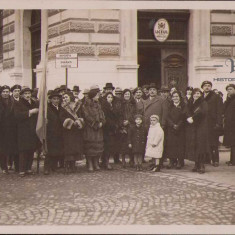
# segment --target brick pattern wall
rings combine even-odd
[[[49,14],[52,18],[48,21],[53,23],[49,24],[48,32],[48,36],[51,42],[49,45],[48,56],[48,60],[54,60],[57,53],[77,53],[79,56],[96,58],[97,59],[101,59],[104,57],[118,57],[120,54],[120,27],[119,10],[73,10],[75,11],[67,10],[60,12],[57,9],[57,13],[53,14],[54,15]],[[77,14],[77,18],[75,17]]]
[[[211,12],[211,56],[214,57],[234,57],[235,55],[235,13],[234,11],[226,10],[214,10],[212,11]]]

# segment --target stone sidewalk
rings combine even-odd
[[[161,173],[149,172],[150,171],[137,172],[132,168],[122,169],[120,165],[115,165],[113,171],[107,171],[103,170],[98,172],[88,173],[85,168],[84,163],[78,164],[78,169],[77,173],[66,175],[59,171],[46,177],[42,174],[21,178],[17,175],[13,173],[9,175],[0,175],[0,225],[235,225],[235,200],[234,202],[235,191],[234,184],[226,183],[226,176],[231,176],[234,171],[233,167],[223,166],[223,159],[227,156],[221,158],[221,166],[218,168],[208,166],[208,172],[203,175],[190,172],[191,167],[191,163],[187,162],[184,170],[179,171],[163,169]],[[218,180],[219,176],[215,177],[212,175],[217,175],[216,171],[221,171],[223,180]]]

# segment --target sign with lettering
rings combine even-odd
[[[166,41],[169,35],[170,31],[169,25],[167,20],[163,18],[160,19],[155,23],[153,31],[154,35],[157,41],[162,42]]]
[[[78,66],[78,55],[76,54],[56,54],[56,68],[77,68]]]

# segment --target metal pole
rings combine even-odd
[[[66,90],[67,92],[68,82],[68,69],[67,66],[65,70],[66,82]]]

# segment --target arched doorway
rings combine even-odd
[[[41,10],[32,10],[31,17],[31,25],[29,28],[29,29],[31,33],[31,56],[32,74],[32,88],[35,88],[36,86],[36,72],[34,72],[34,69],[36,69],[36,66],[40,63],[41,57]]]

